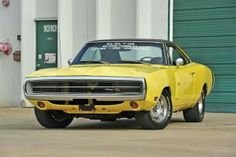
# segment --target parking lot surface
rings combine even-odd
[[[200,123],[185,123],[181,112],[174,114],[171,123],[163,130],[141,130],[134,119],[129,120],[123,119],[113,122],[103,122],[95,120],[80,119],[75,119],[71,125],[65,129],[45,129],[38,124],[33,113],[33,108],[0,108],[0,157],[74,157],[103,157],[107,156],[112,157],[140,157],[155,156],[196,157],[236,157],[236,114],[206,113],[204,122]]]

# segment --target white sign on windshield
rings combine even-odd
[[[117,50],[122,49],[134,49],[138,48],[137,44],[136,46],[135,43],[128,42],[124,42],[120,43],[121,42],[116,42],[114,43],[107,43],[100,48],[101,49],[119,49]]]

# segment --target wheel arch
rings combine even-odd
[[[203,90],[205,95],[208,93],[208,87],[207,83],[204,83],[202,89]]]
[[[214,78],[213,79],[214,75],[213,77],[212,72],[207,66],[200,64],[199,65],[201,66],[197,66],[200,68],[198,68],[196,73],[197,73],[194,83],[195,83],[194,91],[195,93],[195,97],[197,100],[200,96],[203,90],[204,92],[206,97],[211,91],[212,90],[212,86]]]
[[[172,108],[173,106],[173,102],[172,97],[173,95],[172,94],[171,87],[167,86],[163,88],[162,92],[165,91],[167,91],[169,95],[170,99],[169,98]]]
[[[164,87],[162,91],[166,90],[170,95],[171,96],[172,95],[171,88],[169,86],[165,86],[167,87]]]

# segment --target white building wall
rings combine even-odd
[[[31,106],[29,102],[25,99],[23,92],[23,86],[25,77],[29,74],[35,71],[36,53],[36,25],[35,20],[52,19],[50,18],[56,19],[57,17],[57,1],[55,0],[22,0],[21,11],[21,35],[22,33],[21,50],[22,53],[21,58],[21,84],[20,82],[21,90],[21,101],[23,106]]]
[[[35,18],[40,20],[41,19],[53,19],[57,18],[57,10],[58,12],[57,0],[36,0],[35,3]]]
[[[115,0],[111,1],[111,38],[135,38],[136,36],[136,0]]]
[[[168,39],[168,18],[169,14],[168,5],[168,0],[151,0],[151,38]]]
[[[20,21],[21,17],[20,12],[20,5],[21,1],[19,0],[11,0],[9,6],[7,7],[2,6],[2,3],[0,3],[0,42],[4,42],[8,41],[11,43],[12,47],[12,53],[8,56],[4,55],[1,51],[0,54],[0,107],[5,106],[16,106],[19,104],[20,100],[20,93],[21,85],[20,80],[21,76],[20,71],[20,62],[17,62],[13,60],[13,52],[20,50],[20,41],[17,40],[17,35],[21,34],[20,33]]]
[[[151,13],[152,5],[152,0],[137,0],[137,13],[136,11],[137,19],[136,25],[137,29],[136,34],[137,34],[137,38],[151,38],[151,32],[152,26],[151,28],[152,22],[152,11]],[[158,1],[160,0],[156,0]]]
[[[169,1],[167,0],[137,0],[137,37],[140,38],[149,38],[164,39],[168,39],[168,22],[169,10]]]
[[[68,60],[74,57],[84,45],[87,42],[91,40],[95,40],[96,38],[96,0],[69,0],[71,1],[65,0],[59,0],[58,9],[58,19],[59,27],[58,31],[59,41],[58,48],[59,52],[59,56],[61,64],[60,65],[64,67],[68,66]]]
[[[96,38],[99,39],[107,39],[111,38],[111,0],[96,0]]]
[[[73,0],[73,10],[72,19],[73,17],[72,23],[73,37],[71,42],[73,43],[73,56],[75,56],[84,45],[86,42],[97,39],[96,38],[96,0]]]
[[[68,65],[67,63],[68,59],[72,57],[73,51],[73,45],[72,41],[73,35],[73,25],[72,27],[73,11],[72,13],[73,5],[72,0],[68,1],[69,0],[59,0],[58,3],[58,60],[59,66],[60,66],[64,67]]]
[[[21,11],[22,17],[21,34],[22,32],[21,49],[22,54],[21,57],[21,86],[23,87],[25,76],[35,71],[35,60],[36,56],[35,47],[35,24],[34,20],[35,16],[35,0],[27,1],[29,0],[22,0],[22,6]],[[22,100],[21,102],[23,106],[29,106],[29,103],[24,99],[23,88],[21,88],[21,96]]]
[[[96,39],[125,38],[159,38],[168,39],[168,0],[90,0],[31,0],[30,2],[27,0],[23,0],[22,11],[22,32],[23,36],[22,43],[22,52],[24,53],[22,56],[22,81],[25,76],[35,70],[35,26],[34,19],[50,19],[58,16],[58,51],[59,56],[58,58],[59,66],[65,67],[68,66],[67,60],[74,57],[86,42]],[[21,98],[24,98],[23,93]]]

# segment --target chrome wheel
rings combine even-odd
[[[170,94],[168,90],[163,90],[162,94],[161,94],[159,99],[155,105],[150,111],[146,111],[136,112],[135,115],[137,121],[143,129],[162,129],[166,127],[169,123],[171,119],[172,113],[172,107],[171,98]]]
[[[168,116],[168,103],[166,98],[162,95],[160,96],[162,97],[160,97],[158,102],[157,103],[152,109],[149,113],[152,120],[155,122],[159,123],[166,119]]]

